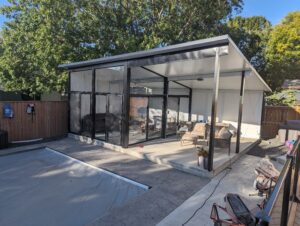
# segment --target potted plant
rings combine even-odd
[[[202,147],[200,147],[197,152],[198,160],[198,166],[200,166],[204,168],[205,169],[209,168],[208,167],[208,151],[206,150]]]

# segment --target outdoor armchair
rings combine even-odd
[[[181,141],[181,145],[183,145],[185,141],[192,142],[194,144],[198,138],[206,139],[206,134],[207,124],[205,123],[196,123],[192,131],[188,132],[187,132],[182,136]]]
[[[223,127],[222,129],[218,131],[215,135],[215,139],[214,142],[215,147],[226,148],[228,148],[228,155],[230,155],[231,141],[231,139],[233,135],[227,128]]]

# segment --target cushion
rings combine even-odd
[[[228,139],[233,135],[231,133],[227,128],[223,127],[218,133],[217,137],[223,139]]]

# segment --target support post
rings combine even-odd
[[[211,118],[210,133],[209,146],[208,165],[208,171],[212,171],[213,169],[214,148],[215,132],[215,127],[217,110],[217,106],[219,89],[220,66],[220,59],[219,52],[219,48],[216,48],[215,64],[214,69],[214,84],[212,102]]]
[[[168,93],[169,83],[167,78],[165,76],[164,81],[164,92],[163,103],[162,120],[162,138],[166,138],[166,134],[167,120],[167,115],[168,99]]]
[[[95,139],[95,121],[96,109],[95,105],[96,107],[96,103],[95,86],[95,76],[96,70],[94,67],[92,70],[92,86],[91,103],[91,111],[92,121],[92,125],[91,138],[94,139]]]
[[[241,81],[240,92],[239,106],[238,115],[237,135],[236,144],[236,153],[239,153],[240,149],[240,143],[241,131],[242,117],[243,105],[244,97],[245,79],[245,71],[242,71]]]
[[[192,88],[189,88],[189,107],[188,111],[189,113],[188,117],[188,121],[191,121],[192,111]]]
[[[260,139],[261,139],[263,138],[262,133],[263,135],[263,130],[262,130],[265,117],[265,92],[263,92],[262,105],[261,117],[260,130]]]
[[[70,104],[71,96],[71,73],[69,70],[68,75],[68,83],[67,87],[68,97],[68,133],[72,132],[70,130],[71,124],[70,120],[71,108]]]
[[[130,99],[130,87],[131,73],[131,69],[130,67],[126,67],[124,78],[124,87],[123,102],[124,100],[123,107],[123,114],[124,116],[122,122],[122,131],[121,135],[122,143],[122,147],[127,148],[129,144],[129,123]]]

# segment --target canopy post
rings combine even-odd
[[[122,108],[123,113],[122,128],[121,141],[122,139],[122,147],[127,148],[128,148],[129,142],[129,128],[130,108],[130,92],[131,72],[131,68],[126,65],[124,72],[124,79],[123,83],[124,91],[123,102],[124,100],[123,106],[123,110]]]
[[[240,142],[241,132],[242,116],[243,106],[244,98],[245,80],[245,71],[242,71],[241,81],[240,92],[239,106],[238,119],[237,131],[236,148],[236,153],[239,153],[240,149]]]
[[[166,134],[167,120],[167,116],[168,100],[168,96],[169,82],[167,78],[168,77],[164,77],[164,90],[163,103],[162,120],[162,135],[161,133],[162,138],[166,138]]]
[[[192,88],[189,88],[189,100],[188,115],[188,121],[191,121],[192,117]]]
[[[95,139],[95,130],[96,132],[95,127],[96,109],[95,105],[96,107],[96,103],[95,86],[96,70],[94,67],[92,70],[92,86],[91,103],[91,108],[92,124],[91,135],[91,139]]]
[[[67,83],[68,82],[67,84],[68,88],[67,86],[68,98],[68,133],[72,132],[71,131],[71,125],[70,118],[71,120],[70,116],[71,112],[71,107],[70,102],[71,104],[70,100],[71,102],[71,71],[69,71],[68,74],[68,79]]]
[[[213,169],[214,146],[215,134],[215,127],[217,111],[217,107],[219,88],[220,66],[220,58],[219,54],[220,50],[219,48],[216,48],[215,62],[214,71],[214,83],[212,103],[211,117],[210,134],[209,145],[208,164],[208,171],[212,171]]]

